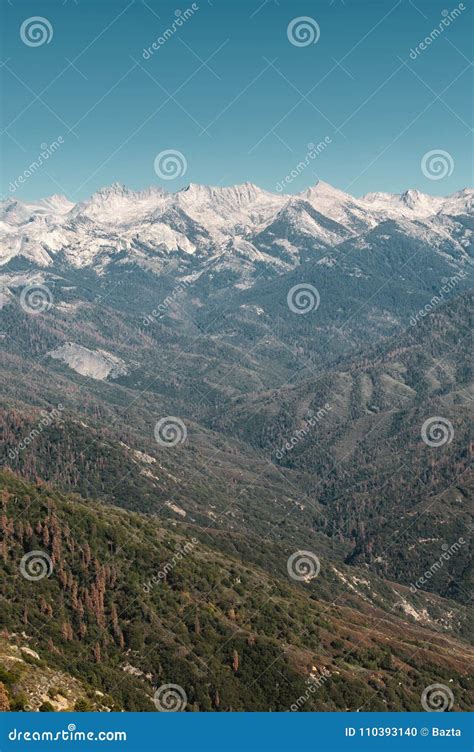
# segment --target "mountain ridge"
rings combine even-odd
[[[373,229],[386,220],[416,223],[421,221],[428,225],[444,220],[448,231],[455,223],[454,217],[463,215],[471,211],[473,191],[467,188],[446,197],[433,197],[411,189],[401,194],[374,193],[358,199],[321,181],[298,194],[282,194],[266,191],[251,183],[224,187],[191,184],[173,193],[155,185],[137,192],[117,183],[100,189],[85,200],[74,204],[65,197],[56,195],[31,203],[9,197],[0,203],[0,268],[19,256],[40,267],[53,266],[58,254],[63,254],[67,263],[76,267],[100,265],[99,256],[104,253],[112,259],[121,251],[140,264],[140,246],[154,259],[172,254],[209,256],[221,252],[221,246],[233,238],[241,238],[256,242],[291,212],[295,217],[295,226],[307,227],[306,231],[287,240],[284,227],[279,242],[281,248],[287,241],[296,249],[310,234],[320,244],[338,244],[348,236],[357,236]],[[463,228],[463,238],[470,239],[469,231]],[[318,215],[321,223],[315,225],[313,212]]]
[[[47,698],[68,695],[83,700],[79,709],[152,711],[162,709],[153,702],[159,688],[171,681],[184,689],[188,711],[217,711],[360,710],[419,710],[423,688],[449,677],[455,693],[456,710],[468,710],[470,697],[467,658],[473,651],[465,642],[414,623],[406,626],[397,613],[388,614],[362,600],[358,609],[339,603],[326,604],[318,599],[317,577],[310,592],[307,582],[295,582],[283,567],[269,574],[193,537],[191,531],[73,496],[67,496],[42,483],[30,484],[8,472],[0,472],[2,553],[0,569],[5,575],[6,588],[1,599],[0,686],[9,704],[20,711],[39,708],[38,688],[25,683],[28,667],[17,663],[18,674],[5,658],[4,640],[9,641],[9,652],[29,657],[32,675],[53,671],[60,684],[55,693],[48,677],[39,677]],[[70,691],[64,693],[65,670],[72,676]],[[307,692],[308,686],[322,676],[317,692]],[[397,681],[403,669],[406,681]],[[337,571],[327,575],[338,580]],[[41,576],[49,566],[49,576]]]
[[[153,709],[150,696],[158,681],[184,681],[194,709],[225,709],[288,709],[290,696],[271,687],[275,657],[292,694],[303,692],[305,680],[320,662],[299,638],[303,624],[311,626],[320,604],[334,612],[322,645],[334,659],[334,678],[315,709],[352,709],[369,687],[378,691],[375,709],[418,709],[422,687],[445,678],[455,650],[460,667],[470,651],[455,636],[469,635],[468,588],[471,552],[463,537],[469,521],[468,420],[472,381],[468,360],[470,259],[473,230],[467,191],[445,200],[450,213],[425,214],[438,207],[412,191],[391,201],[375,196],[376,211],[323,184],[298,197],[274,196],[246,184],[235,189],[190,188],[170,195],[157,188],[137,194],[115,184],[74,208],[58,196],[32,208],[15,202],[3,206],[0,314],[3,465],[24,477],[22,481],[0,472],[7,493],[3,551],[15,610],[4,614],[6,628],[20,634],[25,623],[47,626],[52,643],[34,645],[57,670],[73,667],[79,680],[95,677],[92,698],[129,674],[126,692],[112,693],[120,709]],[[165,531],[176,544],[178,532],[201,541],[203,556],[188,562],[154,604],[136,591],[137,576],[160,559]],[[23,611],[16,561],[32,547],[50,544],[59,537],[67,552],[57,581],[45,581],[44,600]],[[285,561],[294,551],[311,551],[323,562],[317,580],[299,585],[306,593],[262,587],[276,572],[286,578]],[[170,626],[189,604],[192,610],[216,569],[227,573],[220,600],[179,625],[186,653],[172,641]],[[91,592],[101,595],[109,574],[102,554],[115,553],[115,531],[120,532],[121,587],[109,590],[105,613],[92,605]],[[214,662],[217,696],[208,686],[192,656],[208,656],[220,635],[234,640],[233,652]],[[409,630],[416,642],[437,641],[434,671],[412,661],[403,641]],[[86,526],[79,540],[94,544],[96,581],[69,531],[69,521]],[[164,422],[181,427],[183,442],[169,446],[156,430]],[[359,649],[355,645],[369,612],[383,624]],[[435,449],[422,433],[438,421],[446,429],[446,442]],[[254,671],[267,678],[250,704],[245,698]],[[140,546],[121,545],[136,522],[140,528]],[[124,621],[116,618],[131,596],[141,603]],[[238,613],[251,617],[256,611],[255,634],[244,630]],[[456,553],[434,573],[430,568],[453,546]],[[30,525],[13,525],[11,516],[22,509]],[[104,616],[110,617],[115,629],[99,635]],[[150,673],[146,647],[159,650]],[[72,495],[54,505],[55,488]],[[355,656],[347,662],[340,650],[346,645]],[[15,694],[13,678],[7,674],[7,693]],[[310,305],[298,310],[301,289]],[[27,498],[39,496],[40,504],[30,509]],[[78,655],[87,654],[86,677]],[[405,682],[391,681],[401,671]]]

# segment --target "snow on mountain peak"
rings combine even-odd
[[[328,184],[323,181],[319,181],[316,185],[299,194],[299,197],[309,202],[315,210],[340,223],[348,227],[353,227],[356,232],[375,226],[377,219],[368,211],[361,200],[355,198],[349,194]]]
[[[68,200],[65,196],[59,195],[53,195],[35,202],[23,202],[11,197],[0,202],[0,220],[4,221],[11,225],[20,225],[33,220],[38,217],[44,216],[54,220],[55,217],[62,217],[74,207],[74,203]]]
[[[185,189],[176,193],[174,197],[177,204],[185,210],[191,218],[203,225],[221,242],[227,236],[238,234],[243,235],[278,211],[282,204],[288,197],[280,196],[266,191],[251,183],[245,183],[228,187],[215,187],[196,184],[191,184]]]
[[[41,203],[45,208],[46,210],[50,210],[54,214],[65,214],[70,211],[74,207],[74,203],[69,200],[66,196],[59,194],[53,194],[53,195],[42,200]]]
[[[421,218],[436,214],[442,208],[445,198],[431,196],[423,193],[415,189],[408,189],[401,194],[393,194],[380,192],[367,194],[360,200],[373,210],[385,214],[386,217],[399,218],[406,217],[417,218]]]
[[[437,224],[436,232],[448,233],[447,227],[458,216],[472,211],[473,190],[465,189],[446,198],[432,197],[411,188],[402,194],[372,193],[356,198],[322,181],[296,195],[271,193],[249,182],[225,187],[209,186],[192,183],[174,194],[157,186],[136,192],[119,183],[102,188],[82,202],[74,204],[64,197],[55,195],[35,202],[22,202],[12,197],[0,202],[0,265],[17,256],[22,256],[39,266],[51,265],[59,252],[71,264],[78,267],[99,264],[101,269],[117,256],[141,263],[151,258],[155,269],[160,270],[160,260],[170,253],[206,255],[220,253],[229,240],[238,237],[253,244],[256,238],[264,238],[265,252],[269,251],[268,243],[286,243],[291,232],[295,259],[310,238],[312,248],[322,243],[336,245],[345,237],[364,233],[388,219]],[[459,226],[457,230],[462,244],[466,229]]]
[[[178,202],[183,202],[189,205],[193,200],[200,204],[206,201],[213,201],[220,205],[232,202],[236,205],[240,206],[264,200],[275,195],[267,192],[250,182],[245,183],[221,187],[191,183],[187,186],[176,193],[175,196]]]
[[[70,215],[73,218],[84,216],[106,226],[128,224],[142,219],[146,215],[150,213],[169,200],[170,194],[158,187],[153,187],[137,193],[118,183],[114,183],[110,186],[101,188],[85,201],[75,205]]]
[[[442,209],[444,213],[452,215],[463,214],[463,213],[468,214],[472,213],[474,209],[474,190],[469,188],[464,188],[443,200]]]

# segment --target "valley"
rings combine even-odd
[[[452,682],[458,710],[468,709],[472,574],[472,478],[470,470],[472,271],[472,191],[467,189],[444,199],[409,191],[399,195],[373,194],[357,199],[322,182],[295,197],[271,194],[251,184],[222,188],[193,185],[172,195],[156,187],[136,193],[116,184],[77,204],[57,196],[30,204],[7,198],[0,206],[0,264],[1,407],[3,516],[0,669],[8,703],[34,709],[54,699],[53,674],[70,687],[57,708],[153,710],[153,693],[161,684],[176,683],[186,689],[187,710],[289,710],[317,678],[326,677],[298,710],[419,710],[422,688],[436,682]],[[53,563],[53,575],[35,583],[24,579],[18,568],[23,555],[43,549]],[[296,552],[310,552],[321,564],[317,575],[294,582],[286,566]],[[27,647],[45,690],[35,693],[11,666]],[[143,588],[190,540],[193,548],[147,592]]]

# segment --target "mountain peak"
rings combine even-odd
[[[313,245],[321,242],[336,244],[344,237],[365,233],[389,219],[411,223],[419,234],[426,233],[414,221],[449,223],[449,218],[469,214],[472,209],[472,191],[465,189],[447,198],[433,197],[411,188],[400,194],[376,193],[358,198],[321,181],[300,193],[291,195],[267,191],[250,182],[227,186],[211,186],[193,183],[176,192],[169,192],[156,185],[137,192],[118,182],[100,189],[87,199],[74,205],[66,197],[54,195],[30,204],[9,196],[0,206],[0,265],[17,256],[27,256],[41,265],[50,264],[55,254],[64,252],[74,265],[92,265],[106,253],[115,258],[119,252],[144,263],[141,253],[151,253],[154,259],[161,254],[168,259],[168,252],[212,253],[231,238],[245,238],[251,243],[256,236],[285,245],[291,233],[295,249],[310,236]]]
[[[416,189],[408,189],[401,194],[400,198],[402,202],[411,208],[415,208],[419,202],[425,198],[425,195]]]
[[[436,214],[440,210],[441,210],[446,199],[439,197],[433,196],[423,193],[416,189],[408,189],[398,195],[385,192],[380,192],[368,193],[361,198],[361,202],[367,207],[368,205],[374,211],[383,213],[387,216],[394,218],[399,218],[403,217],[412,218],[421,218]]]
[[[213,196],[234,194],[237,195],[245,195],[248,197],[252,197],[266,192],[251,182],[243,182],[245,183],[228,186],[213,186],[197,183],[190,183],[186,186],[178,191],[176,195],[183,194],[187,194],[206,195]]]
[[[129,189],[123,184],[118,182],[114,182],[109,186],[105,186],[97,190],[93,196],[96,196],[105,198],[110,196],[114,196],[121,195],[119,196],[129,195],[130,193]]]

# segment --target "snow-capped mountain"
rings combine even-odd
[[[0,204],[0,265],[4,266],[16,258],[22,258],[37,267],[51,267],[57,262],[78,268],[89,267],[101,272],[111,263],[133,263],[160,273],[172,260],[176,265],[205,264],[211,259],[222,257],[220,265],[227,263],[235,269],[241,259],[245,268],[260,263],[287,268],[298,265],[310,255],[335,247],[351,238],[358,238],[358,244],[363,248],[365,235],[388,221],[395,222],[399,231],[428,243],[441,252],[460,259],[468,252],[472,232],[463,217],[472,212],[472,190],[466,189],[446,198],[429,196],[411,189],[402,194],[372,193],[358,199],[322,182],[297,195],[272,194],[250,183],[228,187],[211,187],[193,184],[173,194],[156,186],[136,193],[118,184],[99,190],[85,201],[74,204],[61,195],[30,203],[9,198]]]
[[[473,206],[473,190],[465,189],[446,198],[430,196],[415,190],[408,190],[401,194],[377,193],[369,193],[363,197],[362,201],[378,213],[394,219],[404,217],[410,219],[416,218],[420,219],[432,217],[437,214],[463,214],[472,212]]]
[[[384,214],[388,217],[393,218],[407,217],[416,218],[428,217],[436,213],[442,209],[445,199],[441,197],[435,197],[423,194],[416,190],[408,190],[401,194],[393,194],[380,192],[376,192],[367,194],[363,197],[363,201],[377,213]]]

